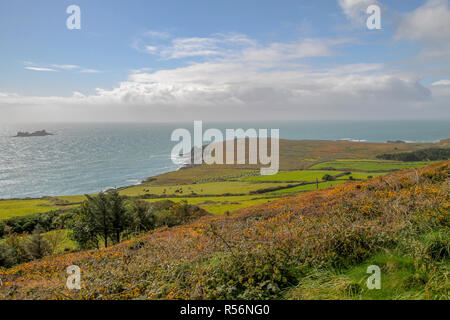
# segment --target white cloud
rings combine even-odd
[[[24,67],[24,69],[29,70],[35,71],[52,72],[57,72],[57,70],[49,68],[43,67],[36,67],[30,66],[28,67]]]
[[[354,25],[359,26],[365,24],[367,17],[366,11],[369,6],[375,4],[381,6],[378,1],[374,0],[338,0],[338,4],[339,4],[348,20],[350,20]]]
[[[449,93],[434,86],[432,91],[421,84],[420,79],[409,73],[387,71],[383,63],[358,63],[316,68],[306,62],[304,58],[331,56],[340,44],[348,42],[348,39],[307,39],[290,42],[279,42],[263,45],[243,35],[217,35],[208,37],[176,38],[164,47],[165,52],[159,47],[157,52],[160,56],[173,59],[177,57],[202,57],[201,62],[191,62],[184,66],[165,70],[138,69],[131,72],[127,79],[112,89],[97,88],[94,94],[75,92],[70,97],[27,97],[9,93],[0,93],[0,116],[18,117],[24,122],[23,116],[44,118],[50,115],[56,119],[89,120],[98,117],[105,121],[161,121],[199,119],[206,120],[230,120],[238,118],[242,120],[311,119],[331,118],[335,119],[387,117],[391,118],[448,113],[448,103]],[[203,55],[206,49],[217,53]],[[40,113],[34,110],[46,110]]]
[[[156,53],[158,49],[156,46],[152,46],[149,45],[145,46],[145,51],[149,53]]]
[[[28,70],[37,71],[53,72],[57,72],[61,70],[68,71],[73,71],[77,70],[81,73],[99,73],[103,72],[101,70],[86,68],[82,68],[81,66],[70,64],[51,64],[50,67],[46,66],[37,66],[35,63],[27,61],[23,63],[28,66],[23,67]]]
[[[68,64],[64,65],[55,64],[51,65],[56,68],[67,70],[79,69],[81,67],[77,65],[72,65]]]
[[[450,80],[446,79],[442,79],[444,80],[440,80],[432,83],[432,86],[450,86]]]
[[[154,38],[156,38],[165,39],[170,37],[170,33],[163,31],[149,30],[143,33],[143,35],[147,37]]]
[[[408,39],[423,41],[427,42],[432,41],[450,40],[450,12],[447,0],[428,0],[426,3],[407,15],[402,20],[402,22],[397,31],[397,37],[410,38]]]
[[[425,4],[404,16],[396,32],[395,38],[400,39],[408,39],[422,44],[424,48],[419,58],[430,60],[442,59],[446,61],[450,61],[450,12],[449,5],[447,0],[428,0]]]
[[[163,59],[178,59],[190,57],[202,57],[219,56],[223,57],[228,55],[238,49],[255,45],[257,43],[241,34],[215,34],[209,37],[201,37],[173,38],[162,44],[160,40],[148,44],[146,39],[137,39],[133,45],[135,49],[152,54],[160,56]]]
[[[83,69],[79,71],[82,73],[101,73],[102,71],[94,69]]]
[[[388,115],[393,117],[409,113],[420,104],[427,104],[431,98],[430,91],[421,85],[418,80],[406,75],[384,73],[381,65],[342,66],[334,69],[323,69],[319,71],[302,66],[296,69],[284,70],[268,70],[246,62],[226,61],[198,63],[176,69],[130,74],[129,78],[111,90],[97,89],[95,94],[87,95],[77,92],[70,97],[24,97],[12,94],[0,95],[0,105],[44,106],[48,108],[54,106],[53,115],[60,113],[62,117],[67,117],[68,110],[79,113],[78,117],[102,116],[106,120],[128,120],[133,121],[204,119],[232,119],[239,115],[239,119],[271,119],[346,118],[358,116]],[[70,119],[79,119],[75,115]]]
[[[351,41],[348,39],[340,39],[336,40],[324,39],[306,39],[283,43],[276,42],[264,45],[241,34],[215,34],[208,37],[175,38],[166,43],[162,43],[147,45],[142,44],[138,49],[144,52],[159,56],[163,59],[181,59],[192,58],[221,59],[247,61],[253,63],[276,62],[287,61],[311,57],[321,57],[333,55],[330,48]]]

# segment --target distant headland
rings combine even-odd
[[[31,133],[27,132],[21,132],[19,131],[15,137],[40,137],[45,136],[54,135],[54,134],[46,132],[46,130],[42,130],[40,131],[36,131]]]

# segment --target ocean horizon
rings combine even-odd
[[[0,125],[0,199],[51,196],[77,195],[95,193],[108,189],[138,184],[148,177],[179,169],[180,165],[172,162],[171,151],[176,142],[170,140],[171,132],[178,128],[185,128],[193,132],[193,122],[178,122],[176,123],[32,123]],[[364,121],[293,121],[253,122],[203,122],[204,130],[208,128],[219,128],[223,133],[227,129],[248,128],[263,129],[280,129],[280,138],[295,140],[343,140],[367,142],[385,142],[389,140],[401,140],[407,142],[436,142],[450,137],[450,120],[366,120]],[[54,135],[44,137],[12,138],[19,131],[27,131],[31,132],[44,129]]]

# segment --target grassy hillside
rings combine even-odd
[[[206,216],[183,226],[159,229],[140,238],[98,251],[87,251],[53,257],[25,264],[0,272],[4,285],[0,290],[0,299],[180,299],[264,299],[268,298],[291,299],[331,298],[336,299],[449,299],[448,273],[450,206],[450,160],[420,169],[400,172],[363,181],[347,182],[336,187],[284,198],[233,212],[229,215]],[[66,268],[74,263],[82,269],[82,290],[70,291],[65,288]],[[382,272],[381,290],[368,290],[365,284],[368,276],[365,272],[368,265],[378,265]]]

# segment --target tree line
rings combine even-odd
[[[423,161],[434,161],[445,160],[450,159],[450,148],[429,148],[427,149],[418,150],[410,152],[386,154],[382,154],[377,156],[378,159],[389,160],[402,161],[406,162]]]

